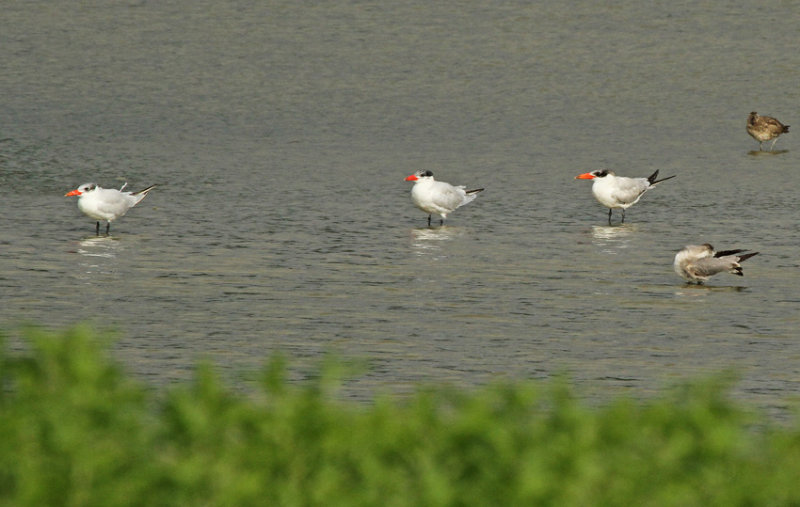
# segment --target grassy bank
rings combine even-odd
[[[0,353],[2,388],[0,427],[0,502],[4,505],[193,505],[778,505],[800,504],[800,426],[774,425],[739,408],[726,397],[725,382],[702,382],[671,390],[660,399],[643,402],[620,400],[598,408],[580,403],[563,382],[491,386],[476,391],[426,390],[404,399],[385,398],[368,405],[336,401],[329,391],[335,383],[324,371],[318,379],[301,385],[286,383],[280,360],[266,366],[257,395],[234,394],[207,368],[199,368],[194,382],[155,393],[135,383],[108,356],[108,343],[83,327],[56,334],[34,329],[25,332],[30,353]]]

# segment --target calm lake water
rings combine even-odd
[[[274,351],[284,352],[298,367],[313,365],[326,350],[368,360],[371,369],[348,387],[357,398],[375,391],[405,391],[418,382],[474,386],[496,379],[546,378],[567,371],[589,395],[651,395],[671,383],[733,368],[741,375],[735,394],[773,412],[800,395],[800,279],[798,257],[800,53],[796,50],[800,8],[789,2],[670,2],[659,7],[629,0],[608,8],[596,2],[392,2],[126,1],[66,3],[11,1],[4,4],[0,30],[4,66],[0,79],[0,183],[3,193],[0,233],[0,325],[7,329],[31,320],[57,329],[83,320],[122,331],[114,353],[140,379],[157,386],[189,378],[198,359],[212,359],[229,377],[246,379]],[[111,227],[112,237],[94,237],[94,225],[64,193],[89,180],[106,187],[160,185],[137,207]],[[431,169],[441,181],[487,188],[476,201],[452,214],[445,227],[425,227],[425,215],[412,205],[405,177],[419,169]],[[602,167],[626,176],[674,175],[628,210],[625,225],[606,223],[606,212],[577,174]],[[744,278],[721,274],[704,287],[687,286],[672,272],[672,256],[687,243],[761,251],[744,265]],[[744,128],[749,111],[772,115],[799,129],[781,137],[774,153],[761,153]]]

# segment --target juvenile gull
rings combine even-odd
[[[743,277],[742,267],[740,263],[758,254],[760,252],[744,253],[744,249],[736,249],[716,252],[711,244],[706,243],[701,245],[688,245],[677,253],[674,260],[674,269],[676,273],[690,282],[701,284],[717,273],[726,272]]]

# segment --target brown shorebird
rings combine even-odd
[[[760,143],[759,148],[761,151],[763,148],[763,142],[774,139],[770,149],[771,152],[777,140],[781,134],[789,131],[789,125],[784,125],[775,118],[767,116],[760,116],[755,112],[751,112],[747,121],[747,130],[748,134]]]

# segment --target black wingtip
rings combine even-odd
[[[759,254],[761,252],[753,252],[740,256],[740,257],[738,262],[742,262],[754,256]]]
[[[155,184],[148,187],[134,193],[132,194],[135,195],[145,194],[157,186],[156,184]]]
[[[477,193],[481,192],[485,190],[484,188],[477,188],[479,189],[466,190],[466,194],[468,194],[468,195]]]
[[[718,258],[726,256],[731,255],[737,254],[746,251],[743,249],[731,249],[733,250],[728,250],[716,252],[714,255],[715,258]]]
[[[653,185],[671,179],[677,176],[678,175],[672,175],[670,176],[656,180],[657,179],[652,179],[648,178],[648,180],[652,186]],[[656,171],[656,175],[657,173],[659,171]]]

